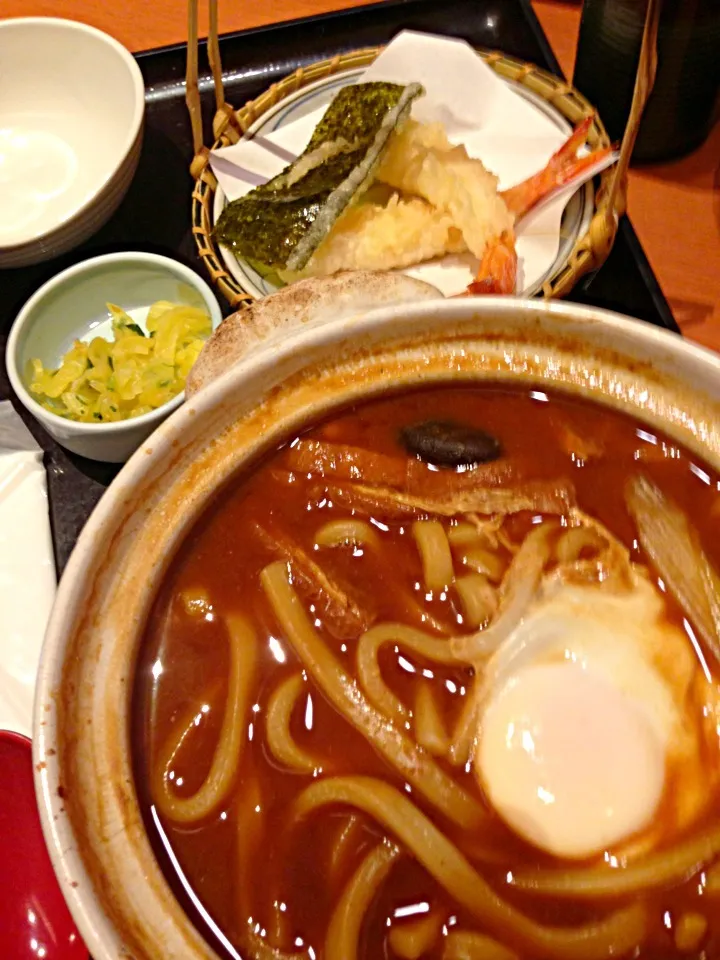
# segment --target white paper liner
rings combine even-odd
[[[0,728],[31,736],[33,703],[36,675],[45,629],[56,592],[56,576],[48,511],[46,476],[42,460],[42,451],[8,400],[0,403]]]

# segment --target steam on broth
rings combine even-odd
[[[363,404],[306,431],[229,487],[199,521],[165,577],[149,622],[136,679],[135,746],[137,783],[151,837],[171,885],[200,929],[219,953],[255,960],[374,960],[378,958],[468,960],[712,957],[720,955],[720,698],[718,686],[718,477],[676,445],[617,412],[558,395],[492,386],[424,389]],[[429,421],[455,424],[435,463],[432,443],[407,428]],[[472,459],[452,445],[462,436],[480,452]]]

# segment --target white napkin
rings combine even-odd
[[[513,90],[466,42],[406,30],[395,37],[362,76],[360,80],[384,80],[407,84],[415,80],[423,84],[427,93],[413,103],[412,116],[423,122],[442,121],[450,140],[465,145],[470,155],[477,157],[499,177],[501,190],[513,185],[540,171],[568,136],[548,115]],[[211,152],[211,166],[227,199],[234,200],[281,171],[293,157],[302,152],[325,109],[321,108],[263,137],[248,140]],[[559,248],[562,211],[571,195],[587,180],[615,161],[611,156],[519,222],[516,232],[521,275],[519,287],[527,289],[551,268]],[[402,271],[436,285],[446,295],[458,293],[471,281],[477,262],[469,255],[423,265]]]
[[[30,737],[36,674],[44,633],[56,590],[56,577],[48,510],[46,478],[41,449],[9,402],[0,402],[0,729],[9,729]]]

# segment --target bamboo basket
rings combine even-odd
[[[192,194],[192,231],[198,253],[215,285],[233,309],[254,299],[225,268],[213,232],[213,206],[217,182],[209,165],[210,150],[236,143],[251,126],[287,96],[314,82],[353,68],[362,68],[371,64],[383,48],[373,47],[339,55],[298,69],[253,100],[236,109],[225,101],[217,24],[217,0],[209,0],[210,26],[208,41],[208,54],[213,78],[216,106],[213,128],[214,141],[211,148],[204,145],[198,79],[198,39],[197,0],[189,0],[188,43],[186,98],[193,133],[194,157],[190,168],[194,183]],[[602,173],[594,197],[594,209],[587,231],[577,239],[569,256],[543,284],[539,295],[545,298],[564,297],[584,275],[599,268],[605,262],[615,240],[619,221],[626,209],[628,163],[643,107],[654,78],[653,17],[657,28],[656,0],[650,0],[646,30],[633,108],[618,164]],[[538,67],[498,52],[478,50],[478,55],[498,74],[527,88],[549,104],[573,126],[590,115],[594,118],[586,141],[591,150],[609,145],[609,138],[597,113],[587,100],[564,80]]]

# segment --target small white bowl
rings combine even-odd
[[[128,189],[139,160],[144,112],[144,84],[140,69],[131,54],[113,38],[96,29],[75,21],[53,18],[36,17],[0,20],[0,62],[2,69],[0,95],[0,267],[20,266],[45,260],[73,248],[98,230],[116,209]]]
[[[44,284],[23,306],[11,329],[6,350],[6,364],[11,385],[21,403],[62,446],[89,459],[122,463],[184,399],[184,392],[154,411],[129,420],[111,423],[82,423],[66,419],[43,408],[29,391],[31,358],[38,357],[46,367],[56,368],[74,340],[107,333],[103,326],[108,317],[107,302],[116,303],[128,312],[142,327],[149,306],[155,301],[164,300],[206,308],[214,330],[222,320],[220,307],[209,285],[192,270],[170,258],[148,253],[119,253],[96,257],[71,267]]]

